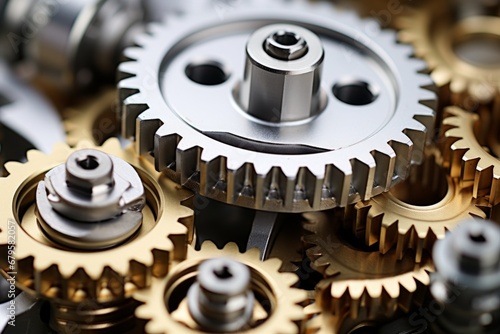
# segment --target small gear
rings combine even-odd
[[[119,126],[118,115],[116,109],[117,105],[117,94],[115,89],[105,89],[97,95],[86,101],[66,109],[63,113],[64,125],[67,135],[66,142],[71,146],[75,146],[80,142],[86,140],[91,141],[97,145],[102,145],[106,140],[119,134],[120,131]]]
[[[323,310],[327,310],[337,316],[342,316],[346,311],[350,318],[354,319],[366,312],[366,319],[376,319],[381,315],[391,317],[399,311],[408,311],[413,304],[422,303],[426,289],[430,282],[429,273],[432,269],[429,259],[425,259],[419,264],[415,264],[412,256],[406,255],[402,260],[398,261],[395,251],[382,254],[377,250],[367,249],[357,245],[355,239],[343,234],[340,223],[334,215],[342,215],[338,212],[331,213],[308,213],[304,215],[307,221],[303,228],[314,233],[304,238],[307,243],[315,245],[306,252],[312,260],[313,268],[323,273],[325,279],[317,285],[318,294],[316,299],[318,304]]]
[[[480,130],[482,121],[478,115],[467,112],[457,107],[449,107],[445,109],[441,132],[441,149],[443,153],[444,166],[449,169],[451,177],[459,179],[462,187],[473,186],[473,196],[476,198],[486,196],[490,204],[494,206],[500,203],[500,160],[491,154],[487,146],[482,145],[477,138],[485,133],[478,133],[478,128]],[[489,133],[496,138],[498,144],[498,127],[492,126]]]
[[[371,246],[378,242],[380,252],[384,254],[390,251],[395,246],[398,259],[402,259],[406,251],[411,248],[415,250],[415,262],[421,262],[424,250],[431,251],[435,241],[444,238],[446,232],[452,229],[462,221],[473,216],[485,218],[486,214],[477,206],[481,204],[472,197],[472,187],[461,188],[456,180],[448,176],[442,165],[440,153],[436,148],[430,147],[427,151],[426,158],[423,164],[419,166],[414,166],[409,178],[404,183],[400,183],[388,193],[382,194],[373,198],[369,201],[357,203],[354,207],[353,229],[357,236],[364,238],[367,245]]]
[[[500,36],[500,18],[496,15],[487,15],[486,6],[481,10],[482,5],[480,1],[428,1],[422,6],[408,10],[398,21],[396,25],[401,31],[399,35],[402,42],[414,44],[416,56],[426,60],[431,71],[431,76],[440,89],[441,97],[440,102],[445,105],[456,105],[469,110],[475,110],[480,105],[495,103],[495,98],[500,95],[500,68],[498,64],[498,48],[494,49]],[[478,7],[472,9],[466,6]]]
[[[186,292],[179,294],[179,290],[186,289],[186,285],[192,285],[200,265],[210,260],[225,257],[235,260],[250,269],[251,275],[251,289],[255,297],[257,309],[254,313],[258,320],[248,328],[237,332],[244,333],[298,333],[297,322],[301,321],[304,317],[303,309],[301,305],[307,298],[306,292],[292,287],[299,279],[292,273],[278,273],[282,261],[274,259],[259,261],[259,251],[255,249],[250,250],[244,253],[239,252],[236,244],[227,244],[221,251],[212,242],[204,242],[199,252],[189,247],[187,259],[175,266],[165,279],[155,279],[150,289],[135,292],[135,299],[145,304],[137,307],[136,316],[140,319],[149,320],[145,329],[145,333],[200,333],[204,332],[194,321],[185,301]]]
[[[227,203],[259,210],[279,212],[302,212],[328,209],[368,199],[387,190],[406,177],[410,165],[421,161],[427,133],[433,127],[436,95],[427,88],[433,86],[429,76],[421,73],[424,63],[411,57],[412,48],[397,43],[395,34],[381,29],[372,21],[363,21],[351,12],[338,11],[326,3],[291,2],[285,5],[280,1],[245,1],[223,10],[171,19],[161,26],[151,26],[149,34],[137,40],[138,46],[125,51],[130,61],[120,64],[119,96],[122,103],[122,133],[125,138],[135,138],[141,154],[153,154],[158,170],[164,170],[181,183],[205,196]]]
[[[105,303],[130,297],[134,290],[148,285],[152,276],[161,276],[167,273],[172,258],[180,259],[184,257],[188,240],[187,229],[179,222],[188,221],[192,211],[180,203],[191,196],[191,192],[184,190],[161,174],[155,171],[153,165],[145,159],[138,158],[133,148],[122,149],[117,139],[111,139],[102,146],[97,148],[89,142],[80,143],[74,150],[62,144],[52,154],[47,156],[37,151],[28,151],[28,162],[24,164],[10,162],[5,166],[10,175],[0,179],[0,187],[4,191],[0,209],[0,245],[7,245],[10,225],[17,226],[16,231],[17,284],[23,290],[38,294],[54,301],[81,302],[87,300]],[[40,188],[39,182],[49,170],[64,163],[71,154],[85,148],[95,148],[118,159],[122,159],[132,166],[144,184],[146,200],[142,223],[136,233],[124,242],[108,249],[103,250],[75,249],[59,243],[45,229],[40,221],[39,209],[35,203],[35,190]],[[11,271],[5,259],[1,268]],[[103,226],[101,233],[105,233]]]

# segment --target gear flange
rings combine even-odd
[[[127,49],[126,54],[130,61],[121,64],[119,90],[122,107],[122,131],[126,138],[135,137],[140,154],[153,153],[158,170],[166,170],[184,185],[219,201],[255,209],[284,212],[300,212],[330,208],[368,199],[387,190],[406,177],[410,165],[421,161],[427,133],[433,127],[435,94],[424,88],[432,85],[430,78],[418,72],[424,68],[423,62],[411,58],[412,48],[397,44],[392,32],[372,29],[374,21],[361,21],[350,12],[339,12],[327,4],[289,4],[249,1],[227,9],[222,18],[215,13],[169,20],[164,26],[152,26],[149,34],[137,40],[138,47]],[[370,35],[363,33],[366,26]]]

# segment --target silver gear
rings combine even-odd
[[[247,1],[181,18],[170,18],[166,24],[151,26],[149,33],[136,40],[138,47],[127,49],[125,54],[130,61],[120,64],[119,94],[121,103],[123,136],[135,137],[140,154],[153,153],[158,170],[165,170],[179,182],[207,197],[231,204],[260,210],[280,212],[301,212],[326,209],[368,199],[389,189],[407,175],[410,164],[421,162],[427,134],[434,122],[435,94],[428,89],[432,84],[430,77],[420,73],[425,67],[423,62],[411,58],[412,47],[397,44],[395,33],[381,30],[374,21],[362,21],[352,13],[336,11],[330,4],[288,3],[255,0]],[[244,71],[245,44],[252,33],[261,27],[286,21],[285,29],[309,30],[318,35],[325,50],[323,78],[318,85],[311,85],[314,94],[310,113],[285,124],[262,118],[251,109],[242,110],[247,102],[238,91]],[[308,90],[299,88],[295,92],[278,91],[293,109],[294,103],[302,103]],[[296,64],[320,54],[312,42],[307,52]],[[320,65],[306,69],[310,82],[317,80]],[[283,70],[283,80],[300,85],[290,73]],[[255,76],[258,69],[247,59],[247,65]],[[262,97],[275,98],[276,94],[267,94],[261,90]],[[284,101],[278,119],[284,120]],[[299,51],[287,59],[299,57],[305,52]],[[346,81],[359,77],[368,81]],[[246,78],[241,86],[244,92],[247,83]],[[200,59],[211,61],[199,64]],[[261,57],[268,57],[257,50]],[[273,77],[278,84],[282,81]],[[273,85],[263,82],[272,89]]]

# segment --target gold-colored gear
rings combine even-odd
[[[456,53],[456,45],[476,36],[490,36],[494,39],[500,38],[500,17],[488,16],[472,16],[456,20],[453,14],[453,4],[448,0],[442,1],[426,1],[424,5],[417,8],[408,8],[405,14],[397,20],[396,27],[401,30],[398,37],[402,42],[413,44],[416,56],[425,60],[427,63],[434,81],[440,89],[440,101],[445,105],[457,105],[469,110],[475,110],[482,105],[493,103],[497,103],[496,99],[500,94],[500,66],[482,66],[465,60]]]
[[[436,240],[444,238],[446,231],[453,229],[456,225],[472,216],[486,218],[486,214],[478,207],[480,203],[472,197],[472,187],[461,188],[456,180],[447,175],[446,171],[442,166],[441,156],[436,147],[429,147],[426,153],[426,158],[423,164],[413,167],[409,177],[404,183],[400,183],[389,192],[375,197],[368,201],[357,203],[354,207],[353,229],[357,236],[365,239],[365,243],[369,246],[379,243],[379,252],[386,254],[396,246],[396,257],[401,260],[408,249],[415,250],[415,262],[421,262],[424,250],[430,252]]]
[[[198,266],[204,261],[216,257],[229,257],[248,266],[251,272],[252,290],[257,294],[264,296],[264,305],[254,312],[259,320],[254,327],[241,331],[243,333],[298,333],[299,328],[297,323],[304,319],[303,307],[300,305],[307,300],[307,292],[291,287],[299,281],[296,275],[289,273],[278,273],[282,262],[277,259],[271,259],[264,261],[259,261],[259,253],[258,249],[252,249],[244,253],[240,253],[236,244],[230,243],[220,250],[212,242],[204,242],[199,252],[189,247],[187,259],[174,267],[167,277],[160,279],[155,279],[149,289],[135,292],[134,298],[143,304],[136,309],[136,317],[148,320],[145,329],[146,333],[203,333],[196,325],[189,314],[182,297],[177,302],[178,309],[166,305],[172,305],[172,299],[180,298],[177,294],[178,288],[187,284],[190,279],[193,283]],[[261,313],[265,310],[266,314]]]
[[[186,224],[190,223],[192,210],[180,204],[193,194],[183,189],[160,173],[156,172],[152,163],[136,154],[133,148],[122,149],[117,139],[111,139],[100,147],[96,147],[89,142],[81,142],[74,150],[61,143],[52,154],[47,156],[37,151],[28,151],[28,163],[9,162],[5,166],[10,175],[0,179],[0,186],[3,195],[0,207],[0,245],[6,246],[8,242],[8,224],[13,221],[16,226],[16,259],[17,283],[21,289],[45,297],[52,301],[76,303],[91,300],[101,303],[106,303],[127,298],[138,288],[144,288],[148,286],[152,277],[161,277],[167,273],[172,260],[184,258],[187,250],[188,230],[181,222]],[[111,249],[93,252],[77,251],[65,248],[47,238],[37,222],[35,211],[35,189],[47,171],[65,162],[69,155],[82,148],[95,148],[124,160],[133,166],[143,181],[147,200],[147,204],[143,211],[143,222],[141,228],[130,240]],[[2,269],[11,272],[3,257]]]
[[[421,264],[416,264],[412,256],[407,254],[399,262],[394,250],[382,255],[378,250],[369,249],[357,244],[355,238],[350,238],[348,233],[341,228],[341,220],[343,215],[338,209],[331,212],[321,212],[304,214],[306,221],[304,228],[314,233],[305,237],[305,241],[314,246],[308,250],[308,255],[312,260],[312,267],[324,275],[325,279],[317,285],[317,302],[323,310],[327,310],[340,317],[347,312],[348,316],[353,319],[366,312],[366,319],[376,319],[381,316],[390,317],[400,311],[408,311],[413,304],[421,303],[430,280],[429,273],[432,269],[430,258],[424,258]]]
[[[84,140],[90,141],[97,145],[101,145],[110,138],[118,135],[120,131],[116,109],[117,105],[117,94],[116,89],[107,88],[91,98],[77,104],[63,111],[64,126],[67,134],[67,142],[71,147],[75,146],[80,142]]]
[[[454,178],[459,179],[462,187],[473,186],[473,195],[475,198],[486,197],[491,205],[496,205],[500,203],[500,160],[496,157],[490,154],[489,150],[477,139],[481,133],[481,121],[479,116],[475,114],[467,112],[457,107],[449,107],[445,109],[441,132],[441,149],[443,153],[444,166],[449,169],[450,175]],[[498,128],[493,126],[490,131],[494,136],[498,136]]]

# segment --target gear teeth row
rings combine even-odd
[[[491,205],[496,205],[500,203],[500,160],[490,154],[478,141],[474,132],[476,123],[480,121],[478,115],[464,111],[457,107],[448,107],[445,111],[441,133],[441,147],[444,159],[444,164],[449,170],[451,176],[460,180],[462,187],[473,186],[473,194],[475,198],[483,197],[487,197]]]

